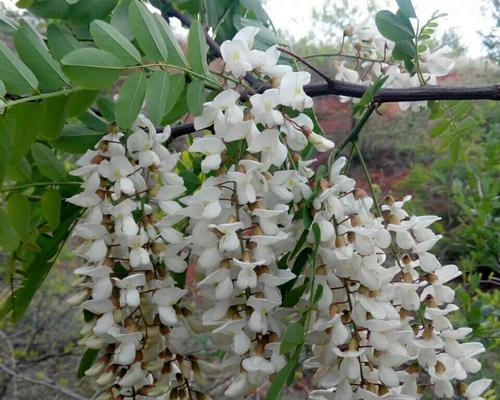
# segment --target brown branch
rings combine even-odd
[[[379,104],[390,102],[412,102],[434,100],[500,100],[500,84],[491,84],[489,85],[476,85],[451,87],[433,86],[410,88],[393,88],[379,90],[372,101]],[[320,83],[312,83],[304,86],[305,93],[311,97],[316,97],[332,95],[361,98],[367,89],[367,86],[336,80],[326,75],[314,67],[305,59],[288,50],[280,48],[280,50],[297,59],[306,65],[323,78],[326,82]],[[185,27],[189,28],[192,21],[190,17],[183,14],[175,9],[168,0],[161,0],[163,6],[161,11],[163,17],[167,19],[171,17],[178,18]],[[261,93],[270,88],[270,85],[247,73],[245,79],[256,92]],[[195,132],[194,125],[190,123],[172,127],[172,138]],[[220,45],[204,30],[206,41],[214,56],[221,58]],[[250,93],[242,91],[241,100],[245,101],[250,97]]]
[[[490,84],[488,85],[474,85],[449,87],[437,86],[427,86],[423,87],[394,89],[396,88],[380,89],[372,100],[376,103],[401,102],[412,102],[434,100],[500,100],[500,84]],[[359,98],[365,93],[367,86],[340,81],[332,79],[328,82],[323,83],[312,83],[304,86],[305,93],[311,97],[317,97],[333,95],[344,96]],[[195,132],[194,125],[191,123],[172,127],[172,132],[171,137],[174,138],[191,133]],[[261,93],[270,88],[270,85],[263,85],[257,91]],[[248,99],[248,93],[242,93],[242,100]]]

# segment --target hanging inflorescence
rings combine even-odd
[[[300,152],[312,148],[320,152],[332,150],[333,142],[316,133],[310,111],[314,101],[302,91],[311,74],[277,63],[281,53],[274,46],[265,51],[252,49],[256,28],[246,28],[220,47],[227,71],[237,80],[250,71],[273,87],[244,101],[233,87],[223,91],[204,106],[203,114],[195,119],[196,130],[213,129],[191,143],[186,153],[201,161],[201,184],[193,192],[179,173],[181,154],[170,152],[164,143],[170,135],[168,126],[161,135],[145,117],[140,116],[127,136],[114,128],[80,159],[73,175],[83,177],[82,192],[68,200],[86,210],[74,232],[80,243],[76,251],[84,263],[77,269],[79,293],[69,300],[83,309],[86,323],[80,345],[100,351],[95,364],[85,372],[105,389],[100,399],[145,398],[206,399],[202,376],[215,371],[216,367],[192,352],[187,342],[194,332],[206,334],[216,349],[224,351],[223,368],[234,372],[234,378],[224,392],[228,398],[245,398],[295,364],[313,370],[316,389],[309,394],[310,399],[418,399],[426,389],[444,398],[458,394],[476,400],[491,382],[484,379],[467,386],[461,382],[481,368],[476,356],[485,350],[480,343],[463,343],[471,328],[453,328],[447,316],[455,310],[453,289],[445,285],[461,273],[455,265],[442,265],[430,251],[441,237],[429,228],[438,217],[410,215],[403,207],[410,197],[397,201],[388,195],[380,204],[356,186],[356,182],[345,175],[346,158],[333,159],[327,173],[320,176],[311,169],[312,160],[301,159]],[[196,304],[183,283],[188,266],[196,273]],[[352,75],[342,66],[344,76]]]

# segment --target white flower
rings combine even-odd
[[[234,288],[230,275],[228,270],[224,268],[219,268],[213,272],[197,284],[200,288],[209,285],[215,285],[215,300],[224,300],[230,298],[233,292]]]
[[[255,27],[246,27],[239,31],[232,40],[226,40],[221,45],[221,55],[226,65],[225,70],[232,73],[237,78],[244,76],[245,74],[253,69],[250,58],[250,50],[253,46],[253,41],[256,34],[258,33],[259,29]]]
[[[268,327],[268,321],[266,315],[268,313],[274,308],[281,304],[264,298],[258,298],[252,295],[247,301],[248,306],[252,307],[253,311],[248,322],[248,326],[252,331],[264,334],[267,333]]]
[[[312,99],[305,94],[303,87],[304,85],[309,83],[311,78],[310,73],[303,71],[295,72],[289,71],[282,77],[279,88],[281,104],[291,107],[302,112],[306,108],[311,108],[313,103]]]
[[[468,400],[485,400],[481,396],[488,388],[491,385],[492,381],[491,379],[480,379],[470,383],[465,392],[464,395],[467,399]]]
[[[434,75],[438,77],[448,75],[451,70],[453,69],[455,64],[453,60],[445,56],[452,52],[452,49],[448,46],[444,46],[432,53],[428,49],[424,54],[422,63],[424,67],[429,73]]]
[[[206,156],[201,163],[202,171],[206,173],[213,170],[217,170],[220,166],[221,162],[221,154],[226,148],[222,140],[216,137],[205,137],[201,138],[195,138],[193,144],[187,149],[191,152],[200,152]]]
[[[113,278],[117,287],[121,288],[120,295],[120,302],[122,306],[127,305],[131,307],[137,307],[140,303],[140,294],[137,288],[144,286],[146,281],[143,273],[136,273],[128,276],[122,279]]]
[[[187,289],[180,289],[176,287],[171,287],[167,288],[162,288],[156,291],[153,295],[151,302],[157,306],[157,311],[161,322],[165,325],[172,326],[176,325],[178,321],[175,309],[172,307],[187,293]]]
[[[114,339],[120,343],[117,347],[114,354],[113,362],[119,365],[129,365],[133,363],[136,357],[136,352],[139,347],[143,336],[141,332],[137,332],[129,333],[128,332],[122,333],[117,327],[110,329],[109,333]]]
[[[275,372],[275,368],[272,363],[261,356],[252,356],[254,357],[245,358],[242,362],[242,366],[244,370],[248,372],[248,378],[251,383],[255,385],[261,384],[267,377]]]
[[[261,153],[261,162],[266,166],[274,165],[280,167],[286,159],[288,153],[285,145],[281,142],[279,129],[266,129],[254,138],[248,147],[247,151],[254,153]]]
[[[219,333],[233,336],[233,340],[232,349],[236,354],[241,355],[245,353],[249,350],[251,343],[250,339],[243,330],[246,326],[246,321],[243,319],[238,319],[236,320],[228,321],[213,331],[214,334],[219,334]]]
[[[257,275],[254,270],[255,267],[264,264],[264,261],[257,261],[253,262],[241,261],[237,259],[233,258],[233,263],[241,269],[238,275],[237,279],[236,284],[239,288],[243,290],[247,288],[255,288],[257,285]]]
[[[255,94],[250,97],[250,101],[252,105],[252,113],[255,117],[255,122],[263,124],[270,128],[279,125],[283,124],[283,116],[280,111],[275,109],[280,103],[280,94],[279,89],[267,89],[263,94]]]
[[[135,188],[130,176],[135,172],[134,168],[126,157],[122,156],[112,157],[110,161],[106,160],[102,161],[99,166],[99,172],[101,176],[115,183],[113,189],[116,196],[120,196],[122,192],[128,195],[135,194]]]
[[[343,61],[338,65],[337,70],[337,74],[335,75],[335,79],[349,82],[354,83],[360,82],[359,81],[359,75],[357,71],[345,67],[345,62]]]
[[[160,163],[160,159],[156,153],[152,150],[154,143],[154,137],[149,133],[141,129],[139,129],[130,135],[127,139],[127,146],[128,150],[133,157],[138,161],[138,165],[144,167],[148,167],[152,165],[157,165]]]
[[[324,152],[332,150],[335,147],[334,142],[328,139],[321,135],[311,132],[308,136],[307,138],[309,142],[313,145],[316,150],[320,152]]]

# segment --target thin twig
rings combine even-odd
[[[44,386],[66,395],[74,399],[79,400],[86,400],[88,399],[68,389],[51,382],[47,381],[34,379],[21,374],[13,370],[2,364],[0,364],[0,368],[5,372],[10,375],[15,379],[18,379],[35,384]]]

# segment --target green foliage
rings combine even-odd
[[[201,115],[203,108],[203,104],[205,101],[205,86],[203,81],[193,80],[188,85],[186,95],[187,102],[188,108],[190,112],[196,115]]]
[[[381,34],[388,39],[397,43],[401,41],[410,40],[414,38],[415,33],[406,15],[401,16],[393,13],[387,10],[382,10],[377,13],[375,21],[378,29]]]
[[[121,88],[119,92],[119,96],[115,108],[115,120],[120,128],[126,129],[129,128],[136,119],[141,109],[144,99],[146,91],[146,78],[144,72],[137,72],[131,75],[130,75]]]
[[[63,165],[59,159],[55,155],[51,149],[47,146],[41,143],[34,143],[31,147],[31,154],[38,168],[42,174],[46,177],[55,181],[64,180],[66,179],[67,175]]]
[[[44,42],[36,30],[25,20],[20,20],[20,26],[15,35],[15,42],[18,53],[21,58],[25,63],[34,73],[38,78],[41,88],[53,90],[58,89],[70,82],[64,75],[59,65],[53,58]]]
[[[136,39],[147,58],[159,61],[161,60],[168,61],[168,51],[162,35],[155,19],[143,3],[137,0],[133,0],[130,4],[129,13],[131,27]]]
[[[162,70],[153,72],[147,81],[147,85],[145,97],[146,97],[146,108],[148,116],[155,125],[159,125],[167,110],[167,106],[169,99],[170,77],[168,73]]]
[[[4,249],[9,252],[14,251],[18,247],[19,243],[19,237],[7,213],[0,209],[0,246]]]
[[[38,81],[36,77],[30,69],[4,44],[0,41],[0,78],[9,92],[20,95],[32,92],[38,88]]]
[[[123,35],[113,26],[103,21],[95,20],[90,25],[90,32],[94,41],[99,48],[107,51],[114,55],[121,60],[124,65],[135,65],[141,62],[141,56],[139,52],[127,38]]]
[[[124,66],[121,60],[109,52],[103,50],[92,48],[83,48],[72,51],[64,56],[61,61],[63,65],[63,70],[72,81],[77,86],[87,89],[101,89],[109,87],[117,80]]]
[[[43,215],[51,229],[55,229],[59,226],[61,215],[61,196],[59,191],[54,189],[48,189],[43,195],[41,199],[41,207]]]
[[[203,27],[201,25],[200,21],[197,19],[192,21],[193,22],[189,31],[188,38],[188,59],[193,70],[195,72],[201,75],[205,75],[208,73],[207,56],[208,47],[205,40]]]

